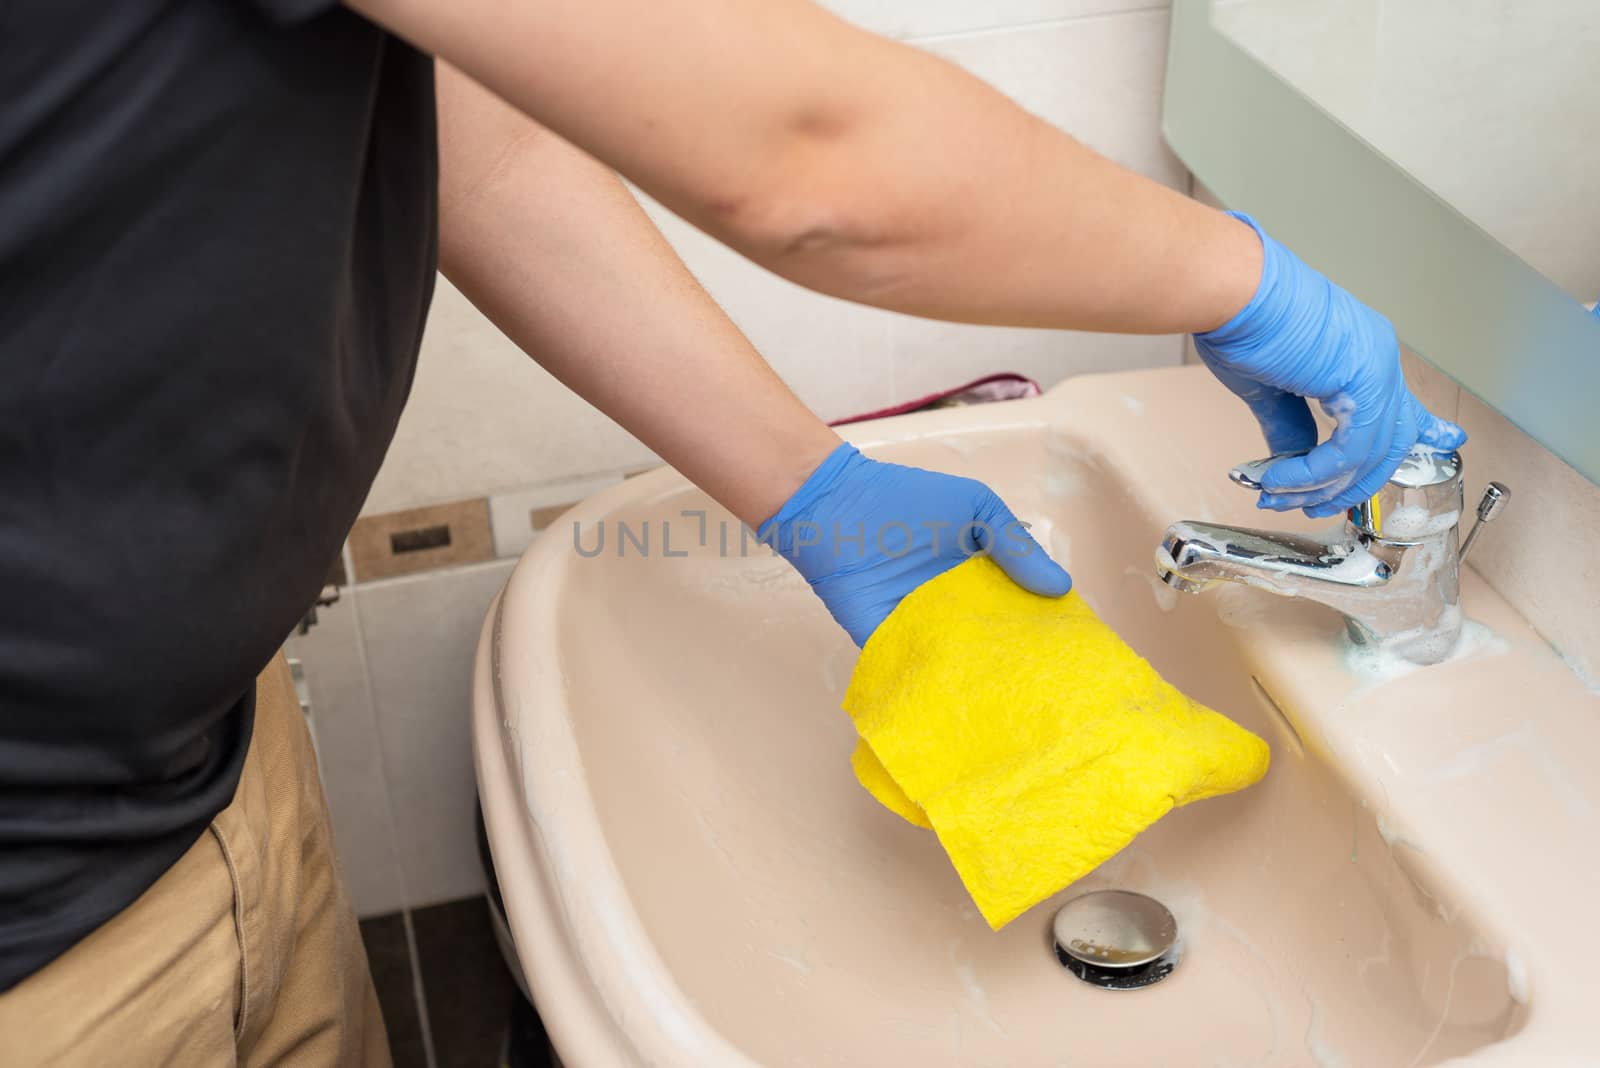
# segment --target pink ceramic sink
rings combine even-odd
[[[1447,664],[1401,672],[1352,659],[1337,615],[1240,588],[1190,597],[1156,583],[1151,556],[1166,525],[1179,517],[1262,524],[1249,495],[1225,481],[1228,466],[1261,450],[1252,425],[1201,369],[1078,378],[1036,400],[920,415],[851,428],[851,438],[883,458],[980,478],[994,485],[1071,572],[1089,602],[1176,685],[1261,734],[1273,746],[1273,770],[1255,789],[1174,812],[1092,876],[994,934],[975,912],[933,836],[880,809],[853,781],[848,762],[854,732],[838,707],[856,652],[788,566],[751,541],[743,555],[735,522],[670,470],[632,480],[579,506],[527,553],[490,617],[480,648],[474,709],[478,768],[493,851],[520,957],[556,1046],[568,1066],[1051,1066],[1296,1065],[1393,1068],[1454,1063],[1532,1066],[1600,1063],[1594,896],[1600,793],[1586,761],[1600,750],[1600,702],[1475,574],[1464,579],[1469,648]],[[1177,916],[1183,957],[1168,980],[1137,992],[1095,990],[1065,972],[1051,952],[1050,917],[1067,897],[1102,886],[1142,890]]]

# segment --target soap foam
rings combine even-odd
[[[1052,469],[1045,474],[1044,487],[1047,496],[1056,500],[1067,500],[1081,495],[1086,490],[1086,483],[1079,469],[1069,467],[1060,469]]]
[[[771,955],[784,964],[790,967],[802,975],[809,976],[814,970],[801,949],[793,947],[767,951]]]
[[[994,1016],[989,1001],[987,992],[971,962],[959,958],[961,943],[959,938],[951,942],[951,957],[955,967],[958,979],[966,995],[968,1003],[975,1013],[996,1033],[1005,1035],[1006,1031]]]
[[[1503,956],[1503,961],[1506,972],[1507,990],[1510,997],[1521,1006],[1529,1004],[1530,984],[1526,963],[1519,953],[1513,947],[1507,947]]]
[[[1391,821],[1386,813],[1378,812],[1375,820],[1378,832],[1386,844],[1391,850],[1398,845],[1418,853],[1426,853],[1422,845]]]
[[[1584,819],[1593,818],[1595,805],[1582,784],[1582,778],[1574,773],[1547,741],[1532,721],[1526,721],[1519,727],[1489,740],[1462,748],[1432,770],[1429,777],[1433,782],[1450,782],[1474,777],[1508,753],[1519,753],[1531,764],[1536,766],[1544,783],[1576,815]]]
[[[1071,549],[1071,540],[1069,536],[1060,530],[1054,530],[1051,535],[1049,547],[1052,557],[1063,567],[1070,571]]]
[[[1405,541],[1413,541],[1445,533],[1457,526],[1460,520],[1460,512],[1454,511],[1435,515],[1423,506],[1407,505],[1392,509],[1381,516],[1381,533],[1384,538]]]
[[[1363,689],[1392,681],[1422,669],[1423,665],[1414,662],[1404,654],[1438,653],[1438,649],[1431,647],[1431,643],[1447,641],[1444,635],[1409,632],[1398,635],[1381,644],[1356,642],[1347,635],[1344,639],[1344,664],[1347,671],[1365,682]],[[1468,619],[1462,625],[1454,646],[1439,663],[1455,663],[1483,656],[1501,655],[1509,650],[1509,643],[1485,625]],[[1459,606],[1447,610],[1459,613]]]
[[[1031,519],[1028,525],[1029,533],[1040,546],[1046,550],[1052,559],[1070,572],[1071,568],[1071,538],[1049,518]]]
[[[1322,1035],[1323,1013],[1320,1001],[1312,995],[1308,989],[1302,989],[1310,1010],[1310,1016],[1304,1041],[1307,1051],[1320,1068],[1345,1068],[1347,1062],[1344,1055],[1331,1046]]]
[[[1600,680],[1586,668],[1585,664],[1579,661],[1573,654],[1557,650],[1563,661],[1571,670],[1585,688],[1592,694],[1600,697]]]
[[[1453,453],[1449,450],[1441,450],[1419,443],[1414,445],[1406,457],[1399,465],[1391,478],[1416,486],[1436,484],[1450,479],[1455,473],[1455,466],[1447,460]]]
[[[984,444],[971,435],[956,435],[937,439],[938,443],[960,456],[966,459],[974,457]]]

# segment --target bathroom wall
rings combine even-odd
[[[565,505],[655,462],[644,447],[559,385],[519,352],[441,279],[410,407],[345,554],[349,584],[308,634],[291,639],[290,652],[302,659],[336,835],[358,911],[371,916],[472,895],[484,888],[472,834],[473,783],[468,722],[469,661],[484,611],[522,549]],[[652,205],[647,205],[698,277],[803,399],[826,419],[878,408],[995,371],[1020,371],[1048,386],[1074,373],[1180,363],[1183,343],[1175,337],[1135,338],[928,323],[811,294],[757,269]],[[1132,0],[827,0],[837,13],[958,62],[1104,153],[1174,187],[1185,188],[1188,176],[1160,140],[1159,109],[1167,34],[1167,4]]]

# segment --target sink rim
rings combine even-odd
[[[497,868],[507,886],[507,910],[537,998],[552,1014],[548,1025],[560,1049],[572,1059],[600,1058],[602,1063],[642,1060],[639,1046],[650,1051],[652,1063],[754,1065],[702,1017],[655,952],[648,933],[626,894],[580,766],[576,738],[565,715],[544,717],[537,735],[542,764],[566,767],[566,774],[522,777],[518,768],[517,734],[528,725],[527,716],[500,716],[499,683],[510,678],[526,703],[564,708],[558,664],[554,663],[557,597],[549,584],[561,582],[566,554],[557,539],[541,539],[524,555],[486,621],[474,686],[475,755]],[[978,408],[944,410],[851,426],[849,439],[865,446],[973,431],[1036,430],[1048,433],[1062,412],[1094,408],[1079,396],[1103,391],[1112,378],[1128,393],[1144,375],[1191,375],[1197,387],[1211,381],[1198,368],[1075,378],[1037,398]],[[1522,1063],[1540,1047],[1549,1064],[1570,1056],[1584,1018],[1559,1012],[1542,988],[1519,1032],[1470,1055],[1467,1064]],[[1369,766],[1335,720],[1314,716],[1294,724],[1334,767],[1353,773],[1351,792],[1370,799],[1391,793],[1382,769]],[[567,512],[563,523],[596,521],[625,503],[642,502],[682,486],[680,477],[665,468],[615,486]],[[1253,635],[1240,641],[1242,655],[1255,659],[1264,674],[1302,698],[1282,651]],[[1519,943],[1520,970],[1543,975],[1550,947]],[[1472,910],[1496,918],[1507,914],[1492,892]],[[1600,948],[1600,937],[1576,944],[1569,938],[1559,958]],[[513,664],[491,662],[506,641],[523,652]],[[1499,601],[1481,582],[1472,582],[1472,597]],[[519,820],[503,801],[525,808],[531,818]],[[562,888],[582,885],[591,893],[573,896]],[[1514,615],[1502,600],[1496,607],[1500,616]],[[559,821],[537,815],[560,810]]]

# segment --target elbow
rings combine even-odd
[[[893,286],[894,251],[905,243],[884,221],[861,208],[860,199],[847,192],[820,185],[809,188],[786,185],[734,203],[718,219],[713,232],[756,263],[793,282],[824,293],[864,303],[880,303],[884,292]]]
[[[836,296],[869,303],[889,282],[889,265],[912,235],[896,223],[897,213],[891,199],[872,187],[842,136],[809,131],[798,148],[784,153],[781,164],[764,169],[769,177],[752,180],[738,193],[711,198],[704,204],[703,228],[755,262],[790,281]]]

